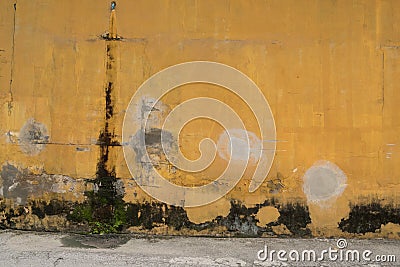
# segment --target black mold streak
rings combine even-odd
[[[7,208],[7,205],[3,203],[5,202],[0,202],[0,214],[2,213],[4,219],[0,221],[0,229],[15,228],[16,224],[15,219],[21,216],[26,214],[25,210],[23,207],[11,208]]]
[[[115,138],[114,130],[110,131],[110,121],[114,114],[114,108],[112,98],[112,94],[114,89],[114,85],[116,74],[116,69],[112,67],[115,63],[115,58],[113,55],[115,47],[111,43],[115,40],[106,40],[106,75],[107,79],[104,91],[105,93],[105,120],[104,127],[100,132],[97,144],[99,145],[100,155],[97,165],[96,178],[94,182],[96,190],[92,192],[87,192],[86,195],[88,199],[86,205],[90,205],[85,210],[91,214],[84,215],[92,219],[90,220],[111,225],[115,225],[116,215],[116,207],[122,206],[123,202],[122,197],[117,187],[118,183],[115,171],[115,166],[112,165],[109,160],[109,148],[113,146],[120,146],[120,144]]]
[[[152,202],[154,203],[127,204],[127,226],[142,226],[146,229],[152,229],[158,224],[165,224],[173,227],[177,230],[179,230],[183,227],[193,225],[190,223],[186,213],[182,207],[169,206],[163,203],[156,203]]]
[[[381,228],[381,226],[389,223],[400,224],[400,208],[393,205],[383,205],[377,201],[373,201],[368,204],[351,204],[351,210],[349,214],[348,218],[343,218],[339,224],[339,228],[343,231],[351,233],[360,233],[364,234],[368,232],[372,232],[372,233]]]
[[[231,209],[229,215],[226,217],[218,217],[216,221],[218,225],[226,226],[229,231],[234,231],[241,235],[252,236],[259,236],[264,232],[272,233],[271,225],[272,226],[283,224],[289,229],[294,236],[299,236],[303,237],[311,235],[311,231],[307,228],[307,224],[311,223],[311,219],[309,215],[308,207],[302,204],[298,203],[279,204],[276,199],[272,198],[271,200],[266,200],[264,203],[257,205],[253,208],[249,208],[237,201],[231,201]],[[257,226],[257,222],[259,222],[256,218],[256,214],[258,213],[259,209],[267,206],[272,206],[277,208],[280,213],[278,220],[269,224],[264,227]]]
[[[32,214],[34,214],[38,216],[38,218],[43,219],[47,215],[51,216],[53,215],[68,214],[71,210],[72,202],[61,201],[54,199],[53,199],[48,202],[44,201],[33,201],[29,204],[31,204]]]
[[[311,221],[307,207],[299,203],[291,203],[283,205],[277,203],[274,198],[252,208],[248,208],[239,201],[231,201],[231,208],[229,213],[226,217],[218,216],[214,220],[198,224],[193,223],[188,219],[186,211],[182,208],[159,203],[127,204],[126,212],[126,226],[141,226],[146,229],[151,229],[160,224],[164,224],[172,227],[177,230],[184,228],[191,229],[199,231],[214,228],[220,226],[225,226],[231,234],[238,236],[259,236],[266,232],[272,232],[271,226],[275,225],[284,224],[291,231],[294,236],[311,236],[311,231],[306,228]],[[281,214],[277,221],[264,227],[257,226],[257,222],[256,215],[260,208],[266,206],[273,206],[277,207]]]
[[[107,86],[105,91],[106,95],[106,120],[109,120],[113,115],[113,107],[111,97],[111,93],[113,89],[113,84],[112,82],[108,82],[108,86]],[[109,62],[108,64],[110,64]]]
[[[236,201],[231,201],[231,207],[230,212],[227,217],[218,217],[216,221],[218,225],[226,226],[228,230],[232,232],[236,232],[242,235],[252,236],[256,236],[261,234],[261,228],[255,224],[259,221],[255,217],[260,207],[248,208],[240,202]]]

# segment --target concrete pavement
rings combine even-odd
[[[189,237],[162,237],[127,235],[99,236],[52,233],[44,233],[26,232],[5,230],[0,232],[0,266],[368,266],[372,267],[383,266],[400,266],[400,241],[390,240],[346,240],[326,239],[258,238],[223,238]],[[387,261],[397,260],[395,262],[376,262],[376,256]],[[360,261],[355,258],[358,254]]]

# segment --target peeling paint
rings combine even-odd
[[[18,204],[25,205],[28,199],[36,197],[41,197],[47,194],[52,193],[64,195],[69,195],[70,198],[76,201],[83,200],[84,192],[91,189],[91,186],[83,179],[76,179],[63,175],[55,175],[43,173],[37,174],[32,173],[30,170],[17,167],[9,163],[5,163],[2,167],[0,175],[1,192],[1,196],[7,199],[11,199]]]
[[[280,214],[277,208],[269,206],[260,208],[256,216],[256,217],[259,221],[258,226],[264,226],[270,223],[277,221],[280,215]]]
[[[379,231],[382,236],[386,238],[400,239],[400,224],[397,224],[389,222],[390,223],[384,224],[386,225],[381,225],[380,231]]]

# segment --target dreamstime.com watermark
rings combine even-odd
[[[285,250],[277,250],[269,249],[267,245],[262,249],[257,252],[257,260],[262,261],[299,262],[320,262],[324,261],[339,262],[381,262],[379,263],[388,262],[396,262],[396,255],[376,255],[370,250],[366,250],[348,249],[348,244],[346,239],[338,239],[336,244],[337,250],[331,247],[319,251],[311,249],[301,250],[297,250],[293,249],[289,251]]]
[[[124,157],[130,172],[138,185],[152,197],[162,202],[173,205],[187,207],[203,206],[219,199],[233,189],[242,177],[248,165],[252,160],[257,163],[248,188],[249,192],[254,192],[264,181],[272,165],[276,148],[276,132],[274,119],[268,102],[262,92],[250,78],[240,71],[230,66],[216,62],[202,61],[194,61],[175,65],[167,68],[153,75],[139,87],[132,97],[125,114],[122,133]],[[179,146],[179,135],[186,124],[198,118],[211,120],[223,127],[224,131],[220,133],[220,139],[226,143],[227,153],[222,157],[228,164],[224,171],[217,177],[212,177],[213,181],[205,185],[192,187],[182,186],[172,183],[156,170],[155,165],[147,150],[148,145],[146,136],[149,131],[156,129],[161,133],[161,139],[157,145],[157,149],[162,146],[162,151],[171,166],[180,171],[192,173],[198,173],[209,167],[214,161],[217,154],[221,152],[216,143],[210,138],[206,138],[200,141],[199,145],[200,157],[195,160],[189,160],[180,151],[172,149]],[[166,94],[179,87],[183,90],[189,90],[183,86],[194,83],[204,83],[219,86],[218,90],[226,90],[240,98],[250,109],[259,131],[259,136],[248,130],[238,110],[215,98],[201,96],[192,98],[176,106],[159,120],[157,116],[151,116],[152,111],[157,111],[161,100]]]

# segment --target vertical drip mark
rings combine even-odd
[[[121,40],[122,38],[122,37],[117,35],[116,13],[116,3],[117,2],[113,1],[111,3],[111,9],[110,7],[111,13],[110,11],[109,26],[108,31],[107,31],[101,35],[101,38],[105,40]]]
[[[112,39],[116,39],[117,37],[116,19],[115,9],[116,7],[116,3],[114,0],[111,4],[111,12],[109,26],[109,32],[110,36],[108,36]]]
[[[13,25],[12,44],[11,65],[10,70],[10,74],[9,91],[8,110],[8,115],[11,116],[13,105],[13,95],[12,88],[13,84],[14,68],[14,63],[15,43],[15,39],[16,19],[16,13],[17,5],[16,1],[13,5],[14,10],[13,21]]]
[[[104,113],[104,127],[101,129],[97,143],[99,145],[100,153],[97,165],[95,184],[96,189],[90,200],[93,212],[94,219],[111,225],[115,225],[115,209],[123,204],[122,198],[117,188],[117,179],[115,169],[115,162],[113,162],[112,151],[109,147],[120,146],[119,142],[115,139],[114,128],[114,118],[113,120],[114,110],[113,93],[117,78],[116,57],[118,47],[116,43],[118,40],[116,34],[116,25],[115,2],[111,2],[111,6],[110,23],[109,27],[110,31],[102,36],[105,41],[105,57],[106,77],[103,89],[105,100]]]

